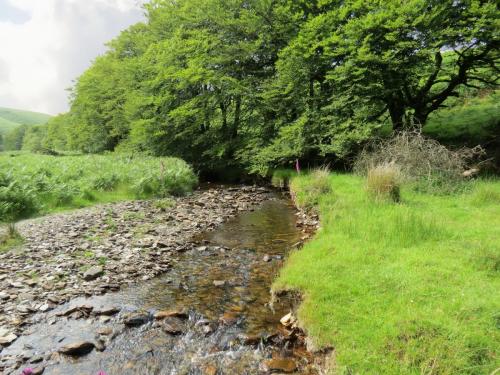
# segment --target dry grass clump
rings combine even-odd
[[[393,164],[382,164],[368,170],[367,177],[367,188],[369,195],[377,201],[388,200],[396,202],[400,202],[400,173],[397,167]]]
[[[360,154],[354,164],[354,172],[366,176],[370,170],[381,166],[394,165],[400,173],[400,182],[412,184],[417,190],[432,193],[448,193],[457,191],[464,186],[463,172],[479,157],[485,152],[479,147],[473,149],[465,148],[458,150],[450,150],[436,141],[425,137],[418,131],[403,131],[388,139],[376,141],[368,145]]]

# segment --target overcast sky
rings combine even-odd
[[[86,69],[94,58],[105,51],[104,43],[118,35],[121,30],[143,19],[143,13],[138,0],[0,0],[0,107],[10,107],[56,114],[68,110],[68,93],[66,89],[72,85],[72,81]]]

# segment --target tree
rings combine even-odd
[[[332,108],[335,114],[349,115],[363,108],[366,115],[365,122],[371,122],[388,114],[394,130],[415,124],[424,125],[430,113],[445,105],[449,97],[459,95],[458,89],[462,86],[474,86],[478,83],[495,85],[498,79],[499,45],[498,5],[492,1],[470,0],[442,1],[432,0],[412,0],[403,2],[396,0],[372,1],[350,0],[343,2],[336,8],[311,19],[302,29],[299,35],[283,56],[285,60],[299,59],[294,65],[304,65],[309,83],[309,95],[311,103],[321,102],[324,96],[318,98],[315,85],[322,89],[326,85],[330,103],[337,102]],[[339,109],[339,102],[345,108]]]

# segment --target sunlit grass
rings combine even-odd
[[[313,240],[302,249],[292,253],[275,284],[274,289],[299,289],[305,297],[298,313],[301,321],[317,345],[335,347],[335,372],[356,374],[491,374],[498,366],[497,354],[500,337],[498,326],[500,315],[500,283],[498,273],[500,266],[500,206],[498,202],[500,181],[481,181],[473,183],[471,192],[457,195],[433,196],[402,189],[401,203],[375,202],[368,196],[363,179],[349,175],[330,175],[330,191],[314,197],[305,192],[312,181],[312,176],[300,176],[292,180],[291,186],[303,206],[314,206],[320,213],[322,227]]]

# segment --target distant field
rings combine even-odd
[[[34,112],[20,110],[0,107],[0,133],[5,133],[19,125],[34,125],[43,124],[47,122],[52,116],[46,114]]]
[[[170,195],[180,195],[190,192],[197,183],[197,178],[190,166],[182,160],[175,158],[135,157],[115,155],[49,156],[45,155],[0,153],[0,223],[61,210],[88,206],[92,204],[153,197],[166,197]]]

